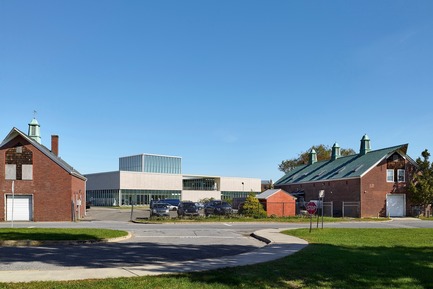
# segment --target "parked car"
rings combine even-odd
[[[168,205],[163,203],[155,203],[154,202],[153,207],[151,210],[151,216],[170,216],[170,213]]]
[[[180,203],[177,212],[179,217],[186,216],[199,216],[199,209],[194,202],[189,202],[185,201]]]
[[[199,202],[197,202],[195,203],[196,207],[200,210],[203,210],[204,208],[204,204]]]
[[[204,211],[206,216],[213,215],[227,215],[233,213],[233,209],[232,209],[231,205],[226,202],[220,201],[212,201],[205,205]]]
[[[155,204],[159,203],[163,203],[169,206],[169,210],[173,210],[173,211],[177,210],[179,205],[180,201],[179,199],[164,199],[162,200],[151,200],[150,202],[150,206],[151,210],[153,208]]]

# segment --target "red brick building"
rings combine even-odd
[[[27,135],[14,127],[0,145],[0,162],[4,165],[0,165],[0,221],[72,221],[81,218],[85,215],[85,203],[86,179],[58,156],[58,136],[51,136],[51,149],[47,148],[40,143],[39,125],[34,118],[29,125],[29,134]]]
[[[296,214],[296,198],[285,191],[281,189],[269,189],[264,192],[256,196],[256,197],[260,202],[263,206],[267,213],[268,218],[273,215],[278,217],[295,216]]]
[[[283,189],[302,200],[318,200],[319,190],[325,190],[324,202],[332,202],[332,212],[334,216],[348,215],[348,211],[357,217],[398,216],[407,216],[412,214],[407,189],[407,185],[417,167],[416,162],[407,155],[408,144],[401,145],[377,150],[371,150],[370,140],[366,134],[362,139],[359,154],[341,157],[340,148],[336,143],[332,148],[332,155],[330,160],[318,162],[314,149],[310,153],[310,160],[308,164],[296,167],[276,182],[274,187]]]

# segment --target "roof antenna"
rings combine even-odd
[[[36,118],[37,112],[35,109],[34,112],[33,110],[34,118]]]

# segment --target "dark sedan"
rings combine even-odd
[[[199,209],[194,202],[181,202],[178,207],[178,211],[177,212],[179,217],[186,216],[199,216]]]
[[[205,213],[206,216],[213,215],[228,215],[233,213],[233,209],[232,209],[231,205],[226,202],[220,201],[212,201],[206,205],[204,209]]]

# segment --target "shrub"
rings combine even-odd
[[[254,195],[255,194],[249,194],[244,203],[242,209],[242,214],[249,217],[258,218],[262,218],[266,217],[266,212],[263,207],[261,203],[259,201]]]

